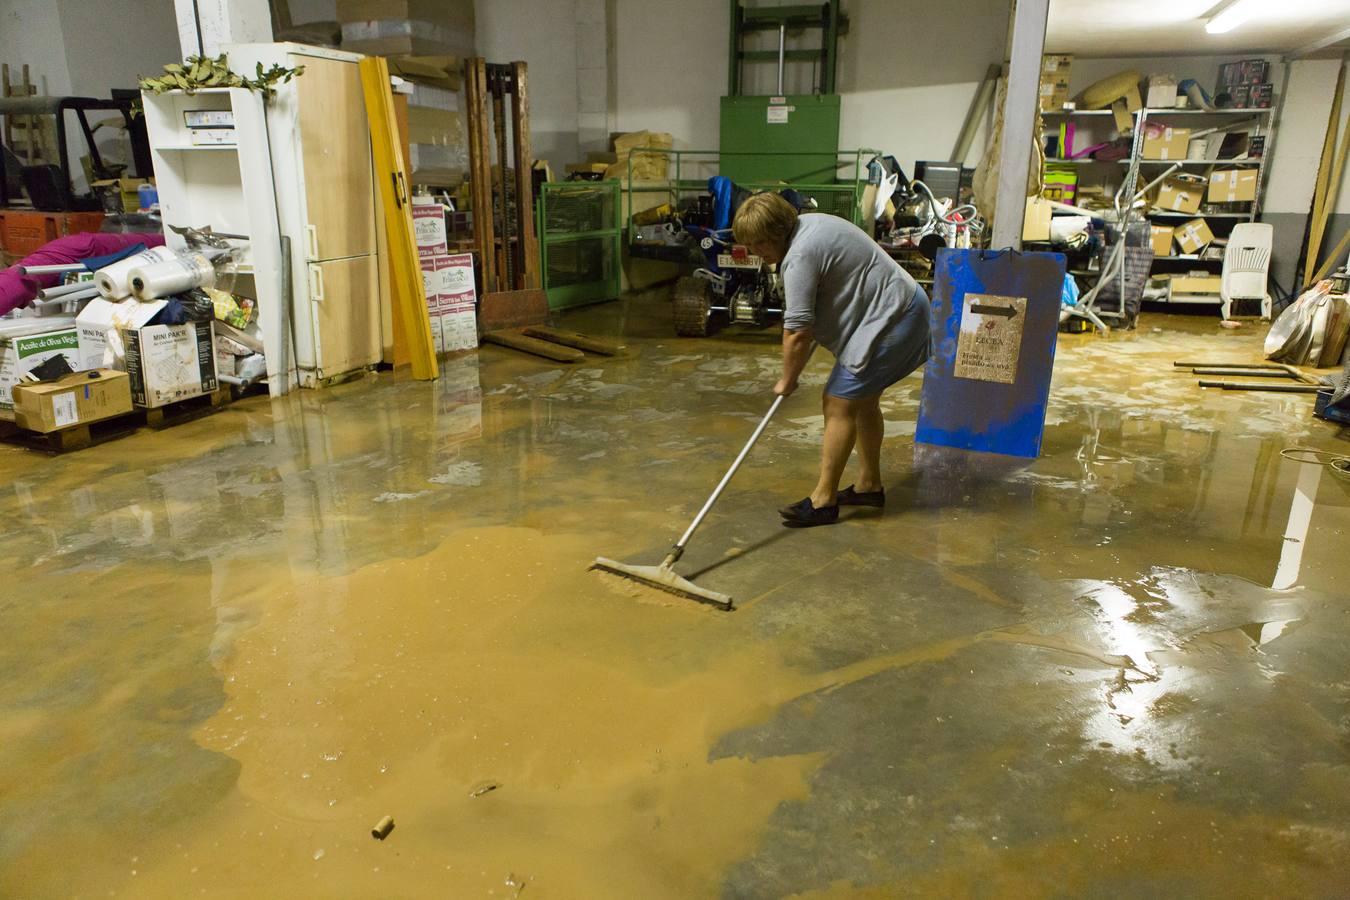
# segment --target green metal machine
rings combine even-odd
[[[720,147],[724,154],[720,173],[736,181],[833,183],[839,143],[840,97],[835,92],[838,36],[847,30],[847,19],[839,12],[839,0],[813,5],[745,7],[737,0],[731,0],[731,17],[729,94],[721,98]],[[747,63],[777,63],[777,93],[768,95],[742,95],[744,67]],[[813,93],[788,95],[783,92],[785,64],[789,62],[814,64]],[[818,30],[821,38],[818,49],[786,49],[788,31]],[[761,32],[777,32],[778,50],[746,50],[746,35]]]

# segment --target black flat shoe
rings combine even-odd
[[[839,511],[839,504],[821,508],[815,508],[808,498],[799,503],[783,509],[780,513],[784,519],[783,526],[798,528],[811,527],[834,524],[838,521]]]
[[[885,493],[884,488],[873,492],[856,492],[852,484],[838,492],[837,503],[842,506],[846,505],[871,507],[880,508],[885,506]]]

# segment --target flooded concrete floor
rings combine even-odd
[[[766,407],[777,364],[773,333],[731,332],[704,341],[672,338],[663,302],[638,298],[565,316],[563,325],[627,338],[628,355],[569,368],[494,348],[447,361],[432,385],[384,374],[326,391],[241,402],[208,419],[56,459],[0,446],[0,566],[0,897],[443,897],[1344,896],[1350,892],[1350,482],[1279,455],[1294,444],[1350,452],[1345,435],[1310,416],[1310,397],[1203,392],[1170,364],[1183,357],[1257,361],[1258,332],[1223,333],[1210,318],[1147,315],[1136,334],[1061,337],[1044,452],[1030,464],[992,468],[916,453],[911,441],[921,380],[907,379],[886,398],[888,510],[852,512],[835,528],[784,530],[774,508],[805,495],[814,477],[826,361],[819,359],[693,543],[681,570],[739,600],[729,615],[585,570],[596,554],[654,565],[691,517]],[[381,843],[369,831],[386,814],[396,827]]]

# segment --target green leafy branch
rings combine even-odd
[[[190,56],[182,63],[173,63],[166,65],[162,76],[140,79],[139,85],[142,90],[158,94],[174,90],[182,90],[191,95],[202,88],[242,88],[263,93],[270,98],[275,92],[274,87],[280,83],[287,83],[304,72],[304,66],[289,68],[277,64],[265,70],[261,62],[256,65],[256,77],[249,78],[229,70],[226,53],[214,58]]]

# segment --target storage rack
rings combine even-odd
[[[1154,211],[1144,214],[1146,219],[1164,224],[1199,218],[1231,225],[1241,221],[1255,222],[1260,214],[1265,185],[1266,161],[1270,158],[1275,135],[1272,119],[1274,108],[1219,109],[1215,110],[1144,108],[1134,112],[1133,137],[1130,156],[1125,159],[1109,161],[1047,157],[1045,165],[1106,166],[1126,166],[1124,182],[1134,185],[1150,180],[1167,167],[1180,165],[1183,170],[1201,168],[1257,168],[1256,196],[1245,212],[1228,211],[1185,213],[1166,211]],[[1150,121],[1169,120],[1173,117],[1182,117],[1201,122],[1250,118],[1255,120],[1251,133],[1266,138],[1262,157],[1254,159],[1198,159],[1156,160],[1142,158],[1146,126]],[[1180,254],[1154,257],[1153,267],[1172,274],[1182,262],[1188,267],[1218,268],[1222,266],[1222,257],[1208,258],[1201,254]],[[1054,110],[1040,113],[1046,119],[1085,117],[1113,117],[1113,111],[1108,110]],[[1198,300],[1175,301],[1218,305],[1221,301],[1217,293]],[[1123,232],[1134,218],[1130,212],[1119,226]],[[1225,236],[1232,228],[1220,228]]]

